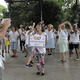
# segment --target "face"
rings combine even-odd
[[[48,30],[51,30],[51,26],[49,24],[48,26]]]
[[[72,28],[74,29],[72,30],[77,31],[77,28],[75,27]]]
[[[20,28],[24,27],[22,26],[24,25],[20,25]]]
[[[12,30],[16,30],[15,29],[14,25],[11,30],[14,31]]]
[[[37,25],[37,30],[38,32],[42,30],[41,26]]]
[[[63,24],[62,29],[65,29],[65,25],[64,26]]]

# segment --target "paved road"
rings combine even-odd
[[[75,61],[76,58],[74,53],[73,56],[72,60],[69,60],[68,57],[68,53],[66,57],[67,61],[66,63],[61,63],[60,59],[61,55],[58,51],[53,51],[53,54],[55,55],[50,56],[46,55],[45,60],[45,64],[46,62],[45,67],[45,76],[37,76],[36,73],[37,69],[36,71],[36,66],[35,62],[36,63],[35,59],[33,59],[34,63],[33,68],[26,68],[25,63],[26,65],[27,60],[28,59],[24,57],[25,55],[25,54],[18,51],[17,56],[18,56],[17,58],[13,58],[9,57],[5,63],[5,70],[3,70],[2,75],[3,73],[2,80],[80,80],[80,61]],[[12,54],[13,53],[10,53],[10,57]]]

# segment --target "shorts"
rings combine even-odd
[[[73,43],[69,43],[69,49],[72,50],[75,48],[75,49],[79,49],[79,43],[75,44]]]
[[[6,46],[10,45],[10,41],[8,40],[6,40],[5,45]]]
[[[18,48],[18,41],[14,42],[9,43],[11,44],[11,50],[17,50]]]

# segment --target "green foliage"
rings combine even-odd
[[[76,0],[43,0],[43,19],[46,24],[50,24],[51,22],[57,29],[57,27],[60,23],[65,21],[69,21],[73,24],[75,23],[76,17],[76,4],[72,2]],[[17,27],[21,24],[26,25],[24,26],[28,25],[27,26],[32,24],[34,22],[38,23],[38,21],[39,23],[41,19],[41,15],[40,2],[39,1],[41,0],[31,0],[33,1],[29,3],[31,4],[27,4],[27,2],[21,2],[23,3],[19,2],[15,3],[15,1],[11,6],[11,11],[12,25],[13,25]],[[78,21],[80,21],[80,11],[79,13],[80,9],[80,6],[78,6]],[[5,12],[4,15],[4,17],[8,17],[9,13],[7,12]],[[67,8],[63,10],[62,6],[63,7],[65,8],[65,7]],[[71,4],[71,8],[70,6]]]
[[[3,18],[3,14],[6,10],[7,12],[7,7],[6,9],[3,5],[0,5],[0,18]]]
[[[39,1],[35,2],[34,1],[29,4],[29,5],[25,2],[26,3],[22,2],[24,3],[16,2],[18,3],[13,3],[11,6],[11,11],[12,25],[15,25],[17,27],[21,24],[26,25],[24,26],[32,24],[34,22],[39,23],[41,19],[41,15],[40,2]],[[62,10],[60,6],[54,1],[44,1],[43,4],[43,19],[46,24],[50,24],[51,22],[54,26],[58,26],[58,25],[61,21],[62,12],[60,11]]]

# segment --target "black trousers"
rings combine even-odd
[[[25,46],[25,41],[21,41],[21,38],[20,41],[20,47],[21,51],[22,51],[24,44]]]

